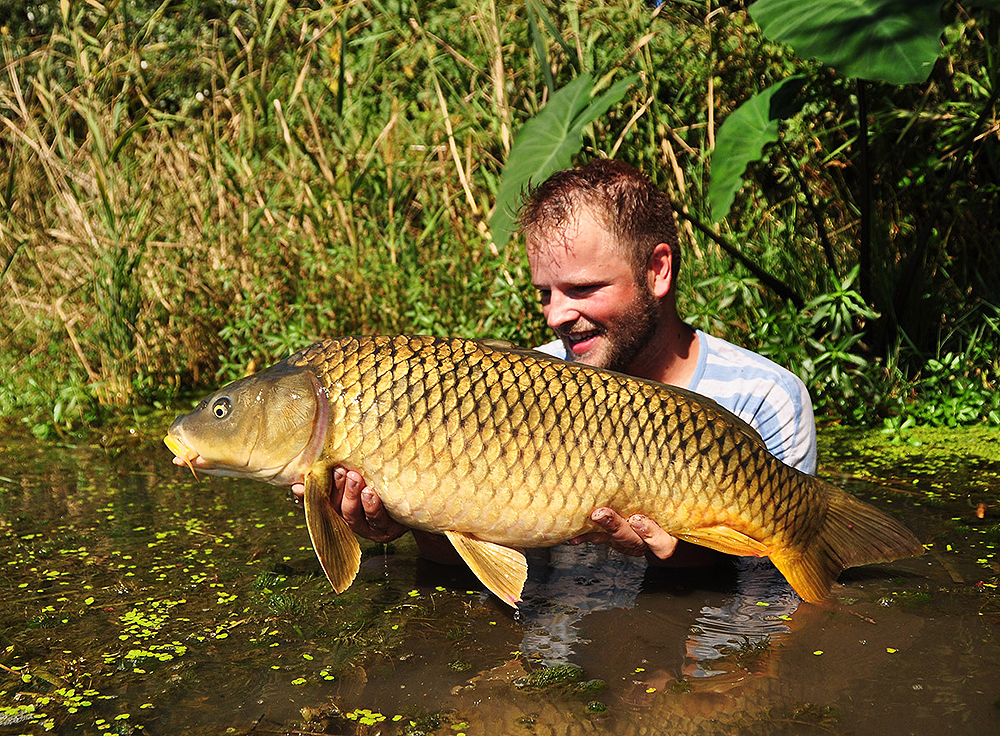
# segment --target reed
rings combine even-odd
[[[814,101],[822,125],[789,130],[784,159],[755,167],[727,225],[710,228],[704,201],[716,122],[767,83],[807,67],[759,35],[738,4],[671,3],[651,13],[642,2],[531,3],[533,22],[524,5],[455,0],[429,5],[400,0],[321,0],[301,6],[277,0],[240,3],[37,3],[35,20],[12,19],[0,34],[0,314],[0,416],[25,416],[42,434],[100,420],[109,409],[145,407],[282,357],[321,336],[350,333],[409,332],[504,337],[526,345],[547,340],[520,245],[495,246],[488,226],[514,133],[562,86],[583,71],[593,74],[597,93],[632,73],[640,77],[629,96],[586,130],[583,156],[616,155],[645,169],[685,209],[682,307],[694,322],[801,368],[834,345],[792,341],[812,324],[730,260],[718,241],[727,242],[808,301],[839,289],[829,270],[830,252],[841,276],[853,266],[856,219],[841,191],[854,185],[837,153],[851,133],[835,112],[849,92],[831,86],[830,99]],[[996,335],[973,326],[988,283],[944,336],[940,353],[963,354],[974,334],[976,356]],[[855,341],[848,346],[852,370],[889,371]],[[955,64],[970,66],[983,47],[961,35],[955,43]],[[984,214],[992,207],[984,189],[969,188],[963,201]],[[902,133],[888,106],[877,117],[886,135]],[[915,375],[906,355],[890,371],[897,383]],[[977,240],[968,240],[966,263],[984,265]],[[956,113],[978,107],[979,94],[951,103]],[[978,368],[982,386],[995,386],[996,367]],[[795,181],[806,181],[816,202],[802,200]],[[995,234],[995,219],[981,220],[982,238]],[[954,304],[966,280],[953,279],[949,298]]]

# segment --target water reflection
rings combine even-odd
[[[586,640],[581,638],[578,625],[585,615],[598,611],[631,608],[642,585],[647,566],[644,558],[629,556],[615,552],[602,545],[561,545],[546,549],[528,550],[529,574],[522,596],[519,619],[526,630],[521,651],[547,665],[566,663]]]
[[[546,665],[566,664],[589,640],[581,634],[580,625],[585,616],[601,611],[633,608],[641,590],[696,585],[709,589],[720,585],[728,594],[721,605],[702,605],[690,626],[685,641],[685,663],[682,671],[685,676],[702,677],[724,674],[729,670],[714,668],[712,662],[726,656],[732,651],[756,642],[769,641],[789,631],[788,623],[801,600],[784,578],[769,561],[755,558],[732,558],[712,567],[687,570],[648,567],[644,558],[624,555],[601,545],[561,545],[549,549],[529,551],[529,574],[519,617],[525,629],[522,652]]]

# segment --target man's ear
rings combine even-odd
[[[654,249],[647,265],[647,278],[651,294],[658,299],[667,295],[672,288],[674,278],[674,269],[673,256],[670,246],[665,243],[660,243]]]

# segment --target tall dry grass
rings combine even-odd
[[[587,131],[582,157],[616,155],[647,171],[684,210],[681,306],[693,322],[799,367],[816,358],[788,336],[809,334],[812,315],[799,316],[728,257],[718,243],[737,249],[807,300],[832,288],[828,264],[850,271],[858,221],[851,202],[850,89],[832,83],[785,138],[783,155],[755,167],[728,223],[708,227],[704,204],[715,127],[744,99],[803,65],[759,36],[738,3],[673,2],[652,13],[641,0],[529,5],[457,0],[428,4],[399,0],[317,0],[301,6],[278,0],[238,3],[72,3],[62,0],[36,25],[0,28],[0,414],[25,416],[41,433],[99,419],[108,407],[144,407],[282,357],[325,334],[415,332],[504,337],[526,345],[547,339],[519,244],[497,249],[488,229],[503,165],[518,128],[583,69],[603,88],[632,73],[640,79],[625,100]],[[936,122],[888,106],[880,118],[888,137],[928,124],[922,145],[935,141]],[[994,184],[962,190],[973,212],[984,212]],[[886,220],[909,228],[913,217],[898,198],[886,205]],[[965,50],[954,68],[975,71],[976,44]],[[961,90],[984,83],[969,72]],[[957,304],[962,290],[951,283],[948,299]],[[940,351],[954,350],[953,330]],[[901,370],[874,367],[898,380]]]

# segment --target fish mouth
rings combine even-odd
[[[195,463],[201,458],[200,454],[182,442],[181,440],[168,433],[163,440],[165,444],[175,456],[173,459],[173,464],[181,466],[186,466],[190,468],[196,480],[199,480],[195,468]]]
[[[273,482],[273,477],[281,473],[284,467],[270,468],[263,468],[255,473],[247,472],[244,468],[234,467],[221,467],[207,460],[197,451],[186,444],[183,440],[172,434],[168,434],[163,438],[164,443],[175,456],[172,461],[175,465],[188,467],[192,472],[196,480],[201,481],[196,471],[200,469],[205,473],[209,474],[240,477],[257,477],[266,482]]]

